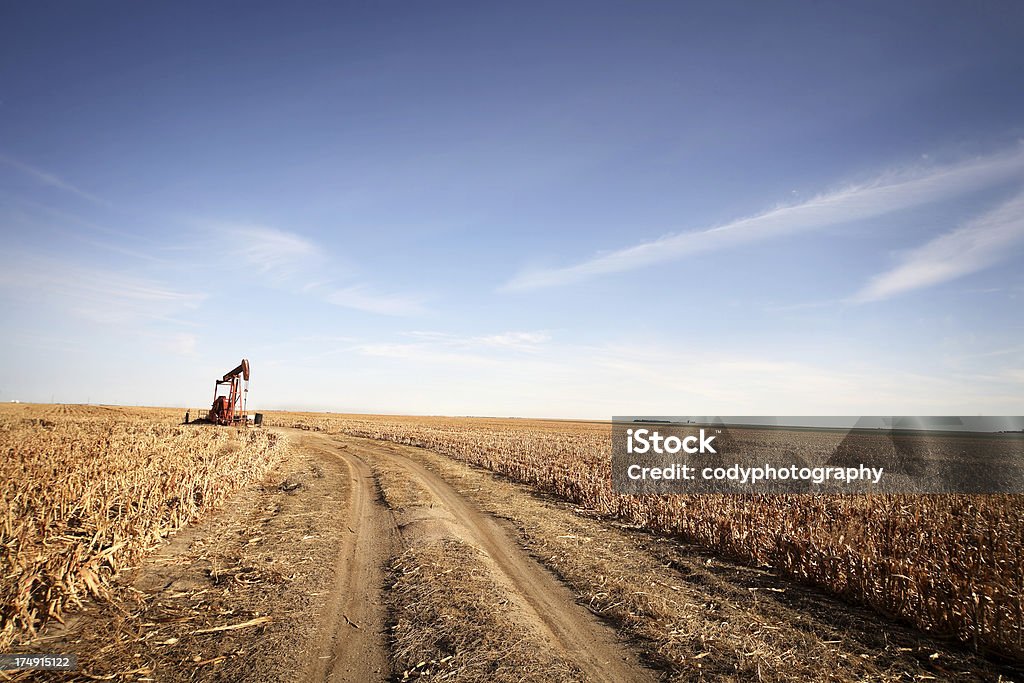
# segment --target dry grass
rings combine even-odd
[[[111,578],[159,544],[169,534],[187,524],[206,509],[220,505],[233,490],[262,476],[278,457],[283,444],[274,433],[179,426],[182,411],[157,409],[120,409],[99,407],[4,405],[0,411],[0,535],[0,647],[30,639],[41,624],[51,618],[59,620],[69,607],[80,605],[85,597],[105,597]]]
[[[1018,662],[1024,661],[1024,559],[1024,507],[1020,496],[722,496],[624,496],[613,493],[610,477],[610,425],[598,423],[367,416],[276,414],[268,418],[276,423],[327,432],[339,432],[424,447],[491,470],[565,498],[589,510],[624,519],[648,529],[667,532],[735,558],[814,585],[912,623],[927,632],[958,637],[985,650],[995,651]]]

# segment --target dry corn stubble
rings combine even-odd
[[[511,603],[509,590],[483,552],[461,538],[453,531],[457,521],[435,511],[429,492],[398,469],[380,461],[373,467],[384,501],[397,517],[407,549],[389,563],[391,585],[385,596],[391,613],[392,661],[402,680],[445,680],[501,682],[537,681],[554,682],[583,680],[583,673],[550,651],[541,633],[523,617],[522,606]]]
[[[611,490],[609,423],[305,414],[279,414],[267,416],[275,424],[325,432],[338,432],[423,447],[495,471],[598,512],[626,520],[652,530],[667,532],[738,559],[763,566],[907,621],[928,632],[952,636],[1020,662],[1024,659],[1024,503],[1020,496],[945,495],[925,496],[732,496],[724,495],[624,496]]]
[[[5,456],[0,465],[0,572],[0,648],[32,639],[40,625],[81,603],[88,596],[104,598],[111,578],[205,510],[218,505],[235,489],[263,476],[280,454],[285,442],[274,433],[178,425],[181,411],[157,409],[118,409],[102,407],[13,405],[0,407],[0,450]]]

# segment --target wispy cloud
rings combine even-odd
[[[1012,248],[1024,242],[1024,191],[993,210],[969,222],[964,226],[936,238],[905,255],[900,265],[871,279],[850,301],[861,303],[886,299],[902,293],[935,285],[961,277],[985,268],[1009,256]]]
[[[1011,151],[945,166],[882,174],[871,181],[820,195],[802,203],[783,206],[713,228],[672,234],[622,249],[599,255],[574,265],[522,272],[502,287],[505,291],[526,290],[566,285],[603,275],[633,270],[693,255],[766,239],[874,217],[911,207],[930,203],[1004,180],[1024,172],[1024,146]]]
[[[20,299],[29,300],[40,298],[74,315],[104,324],[122,324],[134,321],[155,320],[170,320],[181,311],[195,308],[206,298],[203,294],[181,291],[154,280],[114,270],[80,266],[60,260],[10,252],[0,259],[0,292],[15,293]]]
[[[294,274],[299,270],[309,267],[311,261],[317,260],[320,252],[314,243],[298,234],[269,227],[254,225],[225,226],[224,230],[232,236],[234,247],[232,251],[233,255],[241,259],[261,273],[279,276],[286,276]]]
[[[416,338],[420,344],[433,344],[450,348],[469,349],[496,349],[530,351],[534,351],[551,340],[551,335],[547,331],[536,330],[534,331],[508,331],[490,334],[467,336],[462,336],[449,333],[432,331],[413,331],[406,333],[406,336]]]
[[[423,314],[425,310],[422,299],[412,296],[397,294],[388,294],[374,291],[364,285],[355,285],[342,288],[328,289],[323,295],[324,300],[332,304],[357,310],[384,315],[406,316]],[[325,288],[319,287],[315,289],[323,290]]]
[[[74,241],[83,245],[155,264],[166,264],[170,261],[162,253],[168,246],[139,231],[115,229],[105,225],[85,219],[73,211],[68,211],[6,192],[0,192],[0,204],[8,204],[0,215],[0,219],[34,233],[51,233],[63,241]]]
[[[112,206],[110,202],[80,188],[54,174],[35,167],[8,156],[0,154],[0,162],[32,178],[42,184],[62,190],[99,206],[108,207]]]
[[[413,331],[405,335],[416,340],[411,342],[376,342],[357,344],[355,349],[364,355],[421,361],[429,363],[491,365],[504,363],[513,358],[524,358],[524,354],[537,354],[551,338],[546,331],[511,331],[484,335],[462,336],[443,332]]]
[[[470,344],[500,348],[524,350],[535,350],[541,345],[550,340],[550,334],[542,331],[534,331],[530,332],[508,332],[470,338]]]
[[[374,314],[397,316],[415,316],[425,312],[423,296],[379,291],[370,284],[361,282],[338,284],[335,277],[337,268],[330,256],[315,242],[297,233],[260,225],[214,224],[231,235],[234,245],[229,253],[232,258],[239,259],[261,276],[277,286],[299,294],[314,297],[333,305]],[[333,272],[326,274],[326,264],[331,264]]]
[[[454,349],[429,344],[415,343],[367,343],[358,345],[355,350],[362,355],[396,360],[413,361],[418,363],[448,365],[459,367],[500,364],[499,360],[481,355],[462,352]]]

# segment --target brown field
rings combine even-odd
[[[274,415],[277,424],[370,437],[423,447],[495,471],[601,513],[624,519],[648,529],[666,532],[822,588],[910,621],[928,632],[953,635],[1024,661],[1022,596],[1024,577],[1024,502],[1017,496],[733,496],[712,495],[631,497],[613,493],[610,480],[610,425],[545,421],[305,415]],[[793,433],[811,441],[814,432]]]
[[[1023,507],[1018,497],[620,496],[610,490],[609,424],[574,422],[269,413],[265,430],[180,426],[182,410],[56,406],[0,405],[3,490],[0,512],[2,651],[77,653],[82,669],[67,680],[437,681],[872,680],[1022,680]]]
[[[279,438],[273,433],[199,430],[174,425],[180,420],[180,411],[67,406],[36,406],[16,404],[0,406],[0,450],[5,454],[0,466],[0,527],[3,549],[0,600],[2,607],[1,650],[17,638],[33,635],[38,624],[49,618],[59,619],[68,605],[79,605],[85,596],[103,597],[111,577],[207,509],[216,506],[241,485],[261,478],[279,455]]]

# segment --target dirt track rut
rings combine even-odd
[[[348,470],[345,523],[338,530],[344,537],[335,567],[335,579],[326,603],[326,611],[319,638],[311,650],[316,655],[305,674],[305,681],[332,681],[342,683],[358,683],[377,680],[387,680],[390,672],[386,644],[386,613],[379,594],[384,584],[383,567],[398,545],[394,521],[377,500],[373,474],[366,462],[359,458],[340,455]],[[344,452],[335,445],[317,440],[310,446],[324,457],[333,458]]]
[[[436,501],[433,515],[448,522],[445,528],[485,552],[514,589],[516,601],[527,606],[529,621],[533,621],[559,655],[583,671],[589,681],[655,681],[658,676],[640,664],[637,654],[578,602],[570,589],[528,555],[494,518],[480,511],[438,475],[399,454],[387,444],[351,437],[327,437],[304,435],[303,442],[325,457],[337,457],[346,463],[352,473],[346,513],[349,526],[354,532],[339,553],[335,584],[330,597],[315,665],[307,672],[306,681],[385,681],[388,676],[380,592],[382,559],[402,541],[390,512],[377,500],[370,463],[381,460],[402,469],[411,481],[427,489]]]

